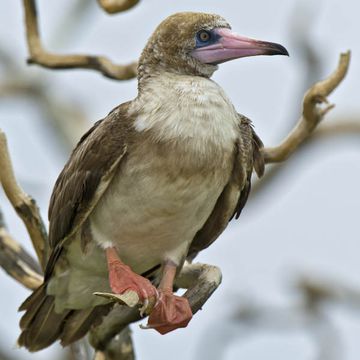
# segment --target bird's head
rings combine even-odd
[[[287,50],[281,45],[274,43],[251,39],[232,32],[229,24],[219,15],[203,13],[182,12],[172,15],[165,19],[157,28],[150,38],[140,58],[139,65],[139,76],[141,77],[152,72],[166,71],[189,75],[197,75],[210,77],[217,68],[220,63],[243,57],[259,55],[288,55]]]

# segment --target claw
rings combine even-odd
[[[149,301],[146,297],[145,299],[142,306],[141,306],[139,310],[140,312],[140,316],[144,317],[142,316],[144,316],[149,305]]]
[[[128,291],[122,294],[116,294],[112,293],[98,292],[93,293],[94,295],[99,296],[105,298],[114,302],[117,302],[123,305],[128,305],[126,306],[132,307],[136,306],[139,302],[139,298],[138,294],[134,291]]]
[[[148,330],[153,329],[151,326],[147,325],[140,324],[139,327],[143,330]]]

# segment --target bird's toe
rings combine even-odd
[[[193,315],[188,301],[186,298],[174,295],[172,292],[160,292],[160,297],[149,317],[148,322],[147,328],[152,328],[156,330],[161,334],[165,334],[174,330],[178,328],[182,328],[187,326],[191,319]]]

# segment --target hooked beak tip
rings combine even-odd
[[[269,50],[267,54],[268,55],[279,55],[290,56],[288,50],[283,46],[279,44],[275,43],[267,43],[271,46],[269,46]]]

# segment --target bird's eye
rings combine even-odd
[[[201,30],[201,31],[197,33],[197,38],[200,42],[204,43],[208,42],[211,38],[211,34],[210,32],[205,30]]]

